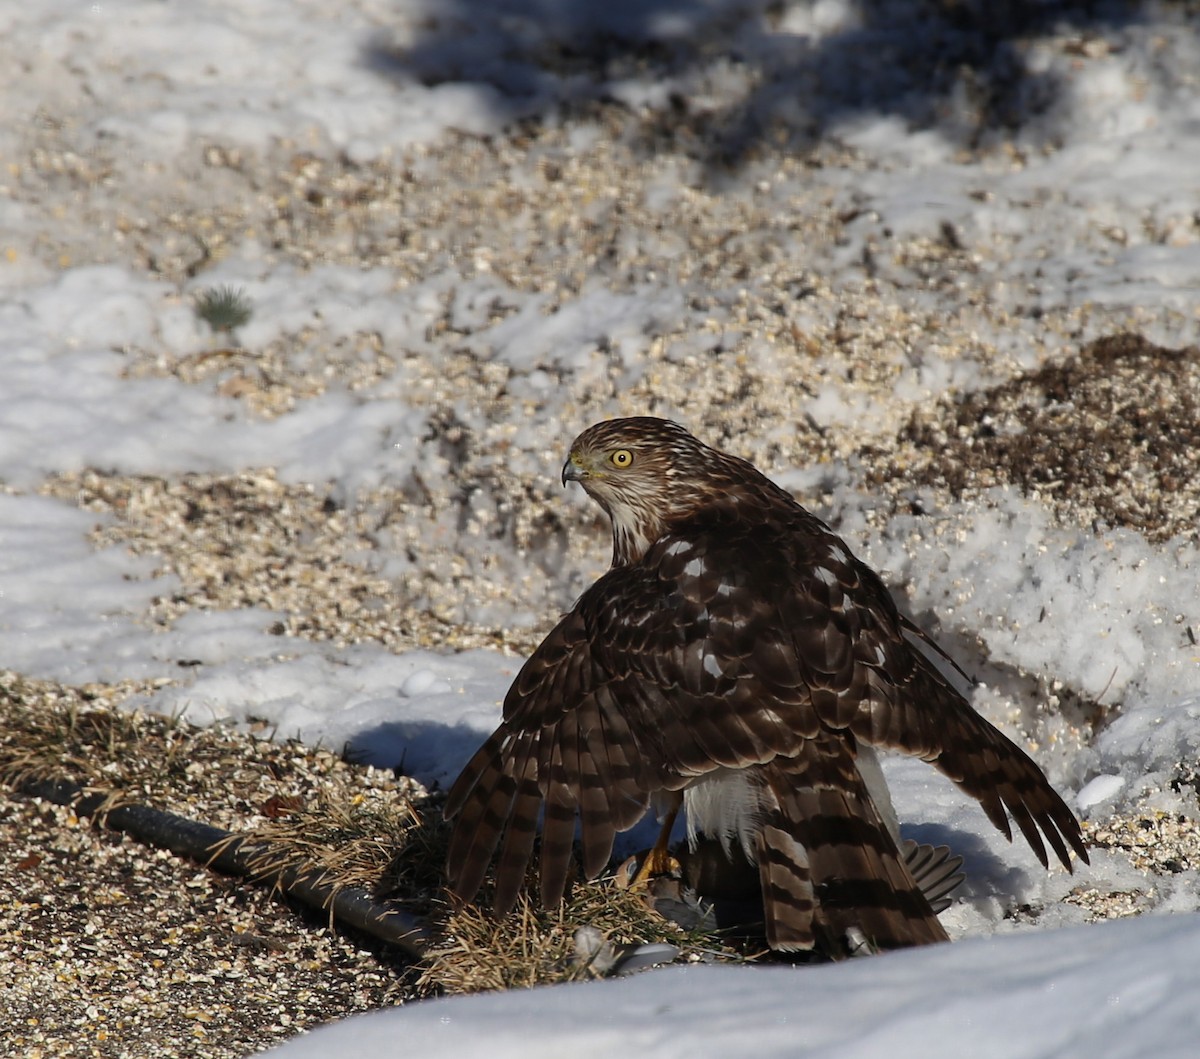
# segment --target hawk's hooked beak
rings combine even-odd
[[[584,470],[573,454],[564,464],[561,477],[564,488],[569,481],[582,481],[584,477]]]

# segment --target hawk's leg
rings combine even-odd
[[[681,870],[680,864],[670,853],[668,847],[671,833],[676,819],[683,803],[682,796],[676,796],[662,820],[659,836],[654,846],[646,855],[636,874],[629,883],[629,889],[647,885],[652,877],[669,874]]]

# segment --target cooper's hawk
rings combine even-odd
[[[569,876],[578,817],[583,873],[594,878],[608,865],[616,833],[634,826],[653,804],[664,814],[684,806],[690,834],[715,835],[758,867],[767,939],[772,949],[840,951],[845,938],[859,933],[880,949],[945,940],[946,936],[883,820],[859,760],[872,746],[926,759],[977,800],[991,821],[1011,840],[1009,813],[1044,866],[1048,863],[1042,835],[1070,871],[1069,847],[1087,861],[1078,821],[1030,758],[970,707],[927,657],[928,639],[900,615],[884,584],[828,527],[746,461],[712,449],[672,422],[642,416],[596,424],[575,440],[561,477],[580,483],[612,519],[613,567],[585,592],[524,665],[505,698],[502,724],[467,764],[449,794],[445,814],[455,820],[447,867],[450,884],[464,900],[474,897],[497,850],[495,913],[512,909],[532,855],[541,814],[540,892],[546,906],[560,902]]]

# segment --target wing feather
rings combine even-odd
[[[1045,840],[1069,869],[1069,848],[1087,860],[1078,822],[1030,758],[976,712],[911,641],[914,628],[901,617],[882,583],[827,527],[747,466],[736,461],[745,480],[743,495],[713,498],[627,565],[616,566],[589,588],[523,666],[505,699],[502,724],[469,763],[450,792],[445,814],[456,821],[446,868],[452,887],[466,899],[475,895],[498,848],[498,906],[511,906],[534,848],[532,820],[543,817],[540,863],[542,900],[560,900],[570,874],[577,817],[582,819],[582,867],[589,877],[604,869],[616,835],[641,819],[657,791],[678,790],[715,769],[771,766],[781,786],[795,778],[793,765],[816,747],[847,746],[852,739],[927,759],[978,801],[991,822],[1011,839],[1010,817],[1045,864]],[[860,819],[829,792],[795,801],[780,787],[778,801],[819,829],[822,818]],[[858,867],[910,892],[911,877],[896,852],[869,844]],[[802,835],[775,824],[777,841],[760,848],[774,857],[791,841],[805,846],[814,880],[823,870]],[[775,881],[781,888],[804,893],[800,869]]]

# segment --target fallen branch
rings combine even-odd
[[[139,804],[122,804],[108,808],[109,793],[90,793],[75,782],[63,780],[31,780],[15,785],[16,792],[73,808],[77,815],[93,817],[112,829],[125,833],[147,844],[186,857],[225,874],[268,883],[313,908],[329,912],[335,920],[398,947],[414,958],[421,958],[436,936],[416,917],[392,903],[375,899],[365,888],[338,885],[314,879],[316,873],[299,866],[266,875],[253,867],[254,855],[262,850],[252,839],[163,810]]]

